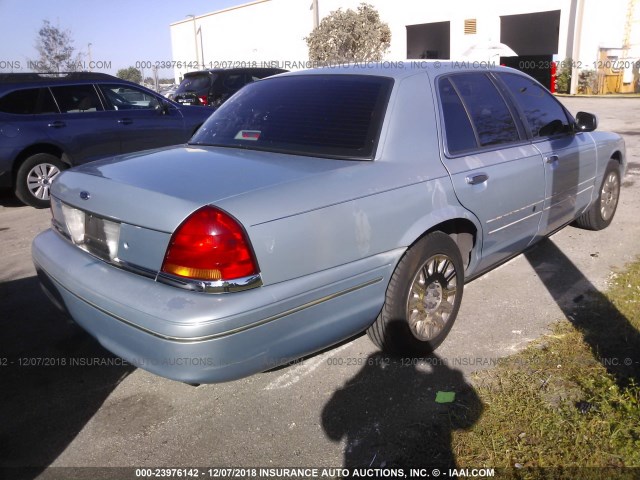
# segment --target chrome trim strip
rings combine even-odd
[[[594,187],[595,179],[595,177],[594,177],[590,179],[582,182],[577,185],[576,188],[580,188],[583,185],[587,183],[589,184],[587,187],[573,195],[576,195]],[[551,202],[554,199],[559,196],[564,195],[571,190],[564,190],[548,197],[545,197],[545,202],[547,201]],[[559,202],[556,203],[559,203],[565,200],[564,199]]]
[[[54,218],[53,217],[51,222],[52,230],[59,234],[62,237],[73,244],[75,246],[72,241],[71,238],[64,229],[58,221]]]
[[[561,204],[576,197],[581,194],[589,190],[594,189],[594,185],[591,185],[587,187],[580,191],[575,193],[574,195],[568,196],[561,200],[549,205],[545,208],[543,209],[546,211],[551,209],[552,208],[556,207]],[[550,200],[556,197],[558,195],[551,197],[547,199]]]
[[[62,230],[59,226],[54,223],[52,230],[60,235],[65,240],[72,244],[73,246],[86,253],[92,257],[114,267],[155,280],[158,272],[154,270],[143,267],[121,260],[116,257],[112,262],[74,243],[68,234]]]
[[[56,284],[75,297],[99,311],[129,326],[161,339],[181,343],[196,343],[221,338],[238,333],[259,326],[263,325],[287,316],[318,305],[339,297],[381,282],[384,277],[378,277],[361,284],[312,301],[302,305],[271,316],[253,323],[215,334],[198,337],[178,337],[162,334],[136,324],[102,308],[94,303],[73,292],[66,287],[57,279],[49,273],[42,269]]]
[[[189,279],[180,277],[163,272],[156,272],[156,280],[161,283],[192,291],[214,294],[235,292],[239,292],[263,286],[263,283],[260,274],[257,274],[229,281],[209,281]]]
[[[543,211],[547,211],[583,193],[589,190],[594,188],[593,185],[589,185],[589,186],[578,192],[574,195],[566,198],[560,201],[546,207]],[[489,235],[516,224],[540,213],[542,213],[542,211],[539,211],[515,221],[497,229],[488,232]],[[492,220],[486,222],[488,225]],[[528,208],[527,206],[523,208]],[[501,218],[500,216],[496,218]]]
[[[504,229],[512,226],[518,223],[528,219],[534,216],[538,215],[542,213],[542,211],[538,211],[531,214],[527,216],[510,223],[487,233],[490,235]]]
[[[544,202],[544,200],[540,200],[538,201],[533,203],[517,209],[499,216],[487,221],[486,223],[488,224],[506,217],[508,216],[522,211],[535,206]]]
[[[157,275],[157,271],[155,270],[140,266],[120,259],[116,257],[113,262],[105,262],[111,265],[130,272],[136,274],[155,280]],[[104,259],[100,257],[96,257],[100,259],[104,261]]]
[[[488,224],[504,218],[511,215],[522,211],[548,201],[552,201],[559,196],[564,194],[567,192],[560,192],[556,194],[549,197],[545,197],[545,200],[538,201],[528,205],[512,211],[498,216],[492,219],[487,220],[486,224]],[[590,179],[582,182],[578,186],[578,188],[586,183],[591,183],[587,187],[579,191],[573,195],[565,198],[543,209],[547,210],[552,207],[564,202],[568,199],[578,195],[594,187],[592,183],[596,177]],[[500,228],[504,228],[518,222],[515,222]],[[488,233],[490,234],[501,229],[496,229]],[[524,220],[526,217],[520,220]]]

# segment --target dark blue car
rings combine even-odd
[[[34,73],[6,74],[0,75],[0,187],[12,187],[20,201],[35,207],[47,207],[49,203],[49,191],[51,182],[63,169],[107,156],[171,145],[185,143],[213,111],[207,108],[183,107],[139,85],[106,74],[82,72],[55,76]]]

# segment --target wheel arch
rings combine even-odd
[[[618,162],[619,166],[619,170],[621,179],[625,176],[626,172],[626,160],[624,154],[621,150],[617,149],[611,154],[610,159],[610,160],[614,160]]]
[[[621,151],[619,150],[617,150],[612,153],[610,158],[615,160],[618,161],[621,166],[623,162],[623,156]]]
[[[434,226],[423,234],[423,236],[435,231],[439,231],[450,236],[457,246],[460,251],[465,270],[467,270],[472,263],[474,253],[478,244],[478,230],[475,224],[469,220],[464,218],[457,218],[446,221]]]
[[[21,165],[27,158],[40,153],[45,153],[53,155],[69,166],[72,166],[70,158],[66,154],[61,148],[53,144],[47,143],[39,143],[28,146],[17,155],[12,168],[12,176],[13,184],[15,184],[17,173]]]
[[[429,233],[440,231],[450,236],[460,250],[464,265],[465,271],[469,271],[478,263],[481,246],[482,232],[480,224],[476,217],[469,212],[463,209],[453,209],[454,211],[441,214],[436,217],[430,217],[419,222],[405,235],[404,239],[407,250]]]

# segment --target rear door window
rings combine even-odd
[[[104,110],[100,100],[93,85],[89,84],[75,85],[51,87],[52,92],[62,113],[81,113],[101,111]]]
[[[570,123],[564,110],[560,104],[549,92],[536,82],[521,75],[508,73],[497,74],[504,82],[512,94],[526,118],[533,137],[546,137],[571,132]]]
[[[481,147],[490,146],[514,142],[520,139],[517,127],[513,117],[504,99],[488,76],[483,73],[464,74],[452,75],[448,77],[462,101],[473,123],[477,138]]]
[[[475,149],[478,145],[474,131],[464,106],[453,86],[448,78],[444,78],[439,81],[440,102],[441,101],[448,153],[456,154],[466,150]]]
[[[30,89],[24,89],[11,92],[0,98],[0,111],[5,113],[31,115],[36,114],[59,113],[55,102],[48,88],[32,88]]]

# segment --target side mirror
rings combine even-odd
[[[169,113],[170,105],[169,103],[163,100],[159,100],[155,108],[157,112],[161,114],[162,115],[166,115]]]
[[[576,116],[575,129],[576,132],[589,132],[593,131],[597,128],[598,122],[596,115],[590,113],[579,111]]]

